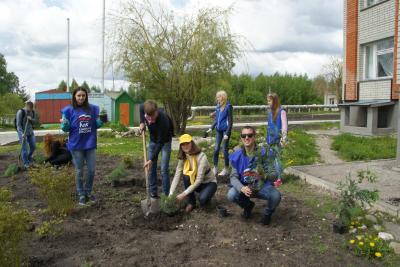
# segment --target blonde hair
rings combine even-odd
[[[226,91],[222,90],[218,91],[216,94],[216,99],[219,95],[220,96],[224,99],[225,104],[227,101],[228,97]]]

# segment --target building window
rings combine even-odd
[[[364,8],[366,8],[377,4],[386,0],[364,0]]]
[[[329,103],[330,105],[334,105],[335,103],[335,98],[329,98]]]
[[[364,46],[365,52],[365,68],[364,75],[365,79],[389,78],[393,76],[393,50],[394,42],[392,37],[387,39],[381,40]]]

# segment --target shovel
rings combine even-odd
[[[154,198],[150,196],[149,188],[148,173],[148,167],[146,167],[144,173],[145,173],[146,191],[147,195],[146,199],[142,200],[141,203],[141,207],[143,212],[145,216],[147,216],[152,213],[154,214],[159,212],[160,208],[160,202],[159,198]],[[143,148],[144,161],[146,164],[147,160],[146,143],[145,133],[144,131],[142,132]]]

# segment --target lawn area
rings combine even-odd
[[[288,136],[289,144],[284,148],[283,155],[283,161],[288,165],[296,166],[301,165],[308,165],[313,164],[319,159],[319,155],[318,148],[315,142],[315,136],[308,134],[303,130],[299,129],[294,130],[289,132]]]
[[[338,151],[339,156],[343,159],[348,161],[363,160],[386,159],[390,158],[394,158],[396,154],[397,139],[393,137],[389,136],[379,137],[367,137],[355,136],[347,133],[335,136],[331,148],[334,150]]]

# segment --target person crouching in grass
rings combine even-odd
[[[267,205],[264,211],[264,214],[260,221],[261,224],[266,225],[270,224],[271,218],[272,215],[280,203],[281,195],[272,182],[268,180],[264,181],[250,178],[257,178],[261,176],[261,174],[257,173],[257,164],[258,160],[256,155],[258,154],[256,143],[256,132],[254,128],[250,126],[245,126],[241,131],[241,136],[242,148],[234,152],[230,156],[230,160],[232,168],[230,176],[230,182],[232,186],[228,192],[227,196],[229,200],[239,205],[243,210],[242,216],[245,220],[250,218],[255,204],[250,198],[257,198],[267,200]],[[259,182],[260,188],[255,189],[253,185],[257,182]],[[263,151],[261,151],[262,156]]]

